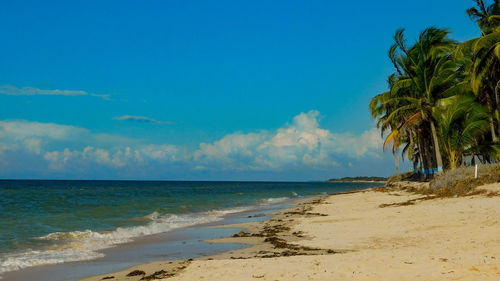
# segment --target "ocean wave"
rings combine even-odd
[[[259,203],[262,205],[269,205],[281,203],[286,201],[290,199],[290,197],[279,197],[275,198],[268,198],[259,200]]]
[[[66,262],[88,260],[99,258],[104,256],[104,254],[93,251],[84,251],[76,249],[58,249],[56,250],[28,250],[23,252],[6,254],[0,262],[0,274],[11,271],[13,271],[28,267],[50,264],[56,264]],[[0,279],[2,279],[1,275]]]
[[[278,204],[290,199],[290,197],[278,197],[259,200],[257,205],[251,206],[232,208],[180,215],[169,214],[163,215],[159,212],[155,212],[143,217],[132,219],[133,220],[147,222],[143,225],[124,227],[119,227],[112,231],[99,232],[90,230],[66,232],[55,232],[37,238],[37,239],[52,242],[50,247],[42,249],[28,249],[20,252],[8,253],[0,255],[0,279],[2,274],[6,272],[18,270],[23,268],[47,264],[55,264],[67,262],[89,260],[99,258],[105,256],[99,250],[113,247],[119,244],[130,242],[135,238],[155,234],[167,232],[179,228],[219,221],[223,219],[226,215],[259,209],[263,206]]]
[[[135,238],[155,234],[167,232],[174,229],[222,220],[225,215],[246,211],[251,208],[240,207],[227,209],[182,215],[174,215],[172,214],[164,215],[154,212],[144,218],[149,220],[148,224],[128,227],[120,227],[112,231],[104,232],[98,232],[90,230],[66,232],[57,232],[36,238],[40,240],[54,241],[53,245],[48,248],[41,250],[35,250],[29,249],[21,252],[13,253],[8,253],[0,256],[0,274],[28,267],[46,264],[54,264],[73,261],[78,261],[94,259],[105,256],[97,251],[104,249],[113,247],[119,244],[130,242]]]

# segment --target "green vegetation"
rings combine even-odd
[[[362,176],[358,177],[345,177],[337,179],[329,179],[328,182],[347,182],[366,181],[378,181],[383,182],[387,181],[387,178],[383,177],[378,177],[374,176],[370,177],[366,176]]]
[[[475,164],[477,160],[482,163],[496,163],[500,158],[500,144],[497,137],[500,129],[500,0],[496,0],[489,4],[482,0],[474,0],[476,5],[466,11],[470,18],[476,22],[482,35],[461,43],[449,38],[449,30],[432,27],[425,29],[413,45],[408,45],[404,33],[404,29],[397,30],[394,37],[394,45],[390,47],[388,55],[394,66],[394,73],[388,77],[388,91],[375,96],[370,103],[370,110],[382,134],[388,133],[384,143],[384,150],[391,146],[396,162],[396,172],[399,173],[399,151],[403,158],[412,161],[414,174],[405,176],[422,179],[429,179],[435,174],[441,174],[446,169],[454,170],[460,167]]]

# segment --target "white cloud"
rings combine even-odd
[[[179,154],[179,149],[172,145],[164,145],[142,144],[140,140],[132,139],[118,135],[100,134],[93,134],[90,130],[78,127],[51,123],[31,122],[23,120],[5,120],[0,122],[0,153],[7,151],[19,151],[39,155],[43,155],[43,159],[49,162],[51,169],[61,170],[69,164],[93,163],[110,167],[118,168],[135,163],[147,163],[151,161],[163,162],[168,161],[176,161],[183,158]],[[71,148],[67,146],[84,147],[81,149]]]
[[[176,146],[170,145],[141,145],[135,148],[127,147],[116,149],[108,149],[98,148],[91,146],[87,146],[82,150],[70,150],[67,148],[62,151],[48,151],[44,154],[44,158],[51,163],[51,168],[56,169],[60,169],[65,166],[70,165],[79,165],[87,163],[94,163],[113,168],[121,168],[128,165],[139,164],[143,165],[152,162],[164,163],[167,162],[175,162],[183,158],[178,155],[179,150]]]
[[[229,134],[211,143],[202,143],[194,150],[169,144],[151,144],[144,140],[109,134],[94,134],[88,129],[72,126],[49,123],[32,122],[20,120],[8,120],[0,121],[0,155],[9,152],[19,152],[20,157],[37,157],[53,171],[67,172],[76,170],[95,169],[99,167],[116,170],[129,169],[136,171],[146,167],[157,169],[166,169],[176,164],[186,171],[281,171],[314,170],[329,171],[336,167],[348,168],[364,159],[375,159],[381,155],[382,140],[375,127],[360,134],[344,133],[334,133],[319,126],[319,112],[314,110],[295,116],[291,122],[275,130],[265,130],[249,133],[238,132]],[[19,159],[25,162],[30,163],[24,159]]]
[[[24,140],[23,143],[27,150],[34,153],[38,155],[41,154],[42,148],[42,140],[38,138],[28,138]]]
[[[2,151],[13,151],[22,150],[39,155],[43,152],[43,146],[46,144],[56,142],[67,142],[81,137],[91,135],[89,130],[72,126],[49,123],[32,122],[21,120],[11,120],[9,121],[0,121],[0,140],[3,144],[2,147]]]
[[[54,89],[46,90],[33,87],[25,87],[19,88],[15,86],[11,85],[0,85],[0,94],[6,95],[19,96],[49,95],[68,96],[84,96],[88,95],[101,98],[106,100],[110,100],[110,95],[104,95],[89,93],[85,91],[79,90],[66,90]]]
[[[113,120],[124,121],[134,122],[141,123],[147,123],[161,125],[168,124],[172,124],[172,122],[168,121],[161,121],[148,117],[142,116],[122,115],[124,116],[120,116],[112,118]]]
[[[49,162],[49,168],[53,170],[59,171],[63,171],[68,161],[69,161],[77,155],[79,153],[66,148],[62,151],[57,151],[47,152],[44,154],[44,158]]]
[[[342,165],[338,160],[343,157],[359,158],[369,155],[379,155],[382,140],[376,129],[365,131],[361,135],[332,133],[328,130],[319,127],[319,111],[312,110],[295,116],[291,124],[287,124],[275,131],[265,131],[250,134],[236,133],[227,135],[221,139],[210,144],[202,143],[199,149],[194,154],[194,159],[200,162],[198,168],[209,168],[211,161],[226,164],[224,169],[280,169],[304,166],[311,166],[319,168],[325,168]],[[221,169],[220,165],[214,168]]]
[[[138,149],[134,151],[129,150],[128,154],[132,156],[133,154],[137,160],[141,159],[143,161],[144,157],[154,160],[167,161],[176,161],[181,159],[182,157],[179,156],[179,150],[176,146],[172,145],[155,145],[151,144],[149,145],[143,146]]]
[[[95,94],[91,93],[90,96],[97,97],[101,98],[105,100],[109,100],[107,101],[111,100],[111,95],[107,94]]]
[[[63,125],[52,123],[33,122],[22,120],[5,120],[0,122],[0,138],[14,139],[19,140],[24,140],[28,138],[48,138],[54,140],[70,140],[79,136],[90,133],[90,131],[86,129],[67,125]]]
[[[10,146],[4,143],[0,143],[0,154],[1,156],[4,152],[5,151],[11,149],[8,147]]]

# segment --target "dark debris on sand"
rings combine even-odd
[[[131,272],[126,275],[128,277],[143,275],[147,274],[144,271],[140,270],[135,270]]]
[[[160,279],[167,278],[175,276],[175,273],[170,273],[164,270],[159,270],[161,271],[157,271],[152,274],[148,276],[145,276],[140,279],[141,280],[147,281]]]
[[[169,272],[165,270],[160,270],[148,275],[145,274],[147,273],[141,270],[135,270],[131,272],[126,275],[127,277],[138,276],[142,276],[141,281],[146,281],[163,279],[173,277],[179,272],[187,267],[187,265],[194,259],[190,259],[182,262],[176,267],[174,268]],[[169,262],[170,265],[173,262]]]
[[[284,237],[288,236],[302,238],[306,237],[302,231],[297,231],[290,234],[291,229],[280,217],[271,219],[262,226],[261,230],[257,233],[253,233],[242,231],[233,235],[232,237],[265,237],[264,242],[271,244],[274,250],[266,251],[260,251],[253,256],[259,258],[269,258],[284,257],[302,255],[322,255],[344,253],[348,251],[328,249],[312,248],[289,243]],[[324,198],[319,198],[306,203],[301,203],[298,208],[282,213],[283,216],[288,217],[293,215],[308,216],[328,216],[325,214],[311,212],[313,208],[312,204],[324,204]],[[238,257],[232,256],[231,259],[245,259],[252,258],[252,256],[242,256]],[[293,221],[293,219],[289,219],[288,222]]]

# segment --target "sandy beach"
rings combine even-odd
[[[500,239],[498,235],[500,228],[500,196],[490,196],[500,189],[500,183],[480,187],[493,192],[473,196],[428,200],[427,196],[412,194],[402,191],[385,191],[371,190],[319,197],[298,203],[297,208],[281,211],[268,221],[239,225],[248,230],[231,237],[209,242],[218,243],[252,243],[252,247],[194,260],[156,262],[132,267],[123,271],[84,279],[85,281],[98,280],[232,280],[498,280],[500,276]]]

